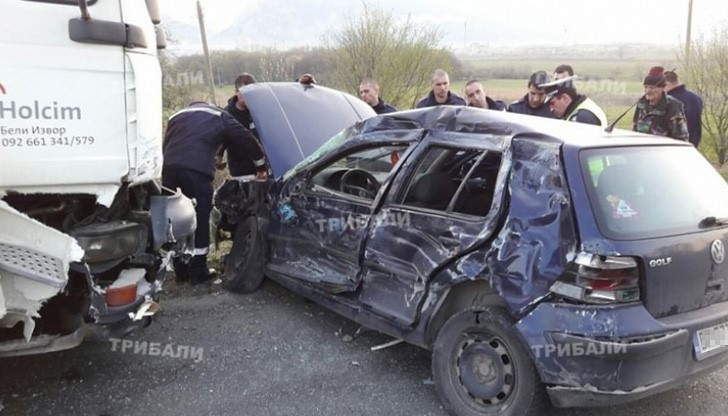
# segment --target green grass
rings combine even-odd
[[[495,59],[476,58],[463,60],[465,64],[473,73],[482,78],[500,78],[525,77],[538,70],[543,70],[550,73],[559,65],[565,63],[570,64],[582,79],[589,79],[593,78],[640,82],[649,68],[657,64],[662,64],[668,67],[674,66],[673,62],[658,62],[646,59],[627,59],[623,60],[611,59],[574,59],[570,58],[548,59],[501,58]]]

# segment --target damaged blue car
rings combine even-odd
[[[607,132],[594,126],[463,107],[439,107],[374,116],[343,94],[317,86],[259,84],[244,92],[275,175],[269,182],[230,182],[216,196],[221,227],[233,232],[234,243],[225,268],[231,290],[253,292],[265,276],[362,325],[432,351],[432,375],[445,408],[454,415],[540,415],[550,403],[558,407],[593,406],[628,402],[661,392],[728,363],[728,263],[724,261],[728,229],[728,184],[689,143],[623,131]],[[336,122],[353,124],[338,132]]]

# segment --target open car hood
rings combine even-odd
[[[242,91],[275,178],[280,176],[312,153],[337,133],[353,124],[376,114],[368,104],[349,94],[317,85],[308,86],[297,83],[257,83],[246,86]]]

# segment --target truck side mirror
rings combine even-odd
[[[89,43],[115,45],[131,48],[136,47],[147,47],[147,42],[143,30],[138,26],[117,22],[79,18],[69,19],[69,36],[71,40],[81,43]]]

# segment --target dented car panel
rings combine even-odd
[[[607,133],[596,127],[460,107],[439,107],[372,117],[345,130],[269,185],[266,210],[256,213],[265,223],[266,276],[363,325],[426,348],[432,348],[439,331],[457,311],[493,307],[508,311],[518,338],[555,405],[563,407],[596,405],[635,400],[674,386],[701,372],[713,370],[728,362],[728,346],[711,342],[715,336],[725,335],[728,310],[725,284],[728,274],[720,249],[728,231],[723,220],[728,217],[728,187],[693,148],[678,142],[627,132]],[[642,165],[646,154],[655,157],[664,165],[679,172],[672,164],[684,159],[704,178],[702,192],[721,201],[715,204],[698,195],[680,196],[687,184],[679,184],[674,192],[641,169],[628,181],[611,179],[612,172]],[[638,202],[669,198],[679,209],[641,207]],[[618,184],[641,183],[630,195]],[[666,229],[648,213],[671,219]],[[687,220],[676,214],[690,212]]]
[[[689,377],[724,366],[728,361],[727,354],[716,354],[704,359],[698,359],[696,331],[728,321],[728,303],[723,302],[700,310],[656,320],[641,304],[618,307],[586,307],[549,303],[541,304],[518,323],[519,329],[533,349],[542,379],[550,385],[549,391],[553,404],[560,407],[594,405],[608,405],[636,400],[669,389],[685,382]]]

